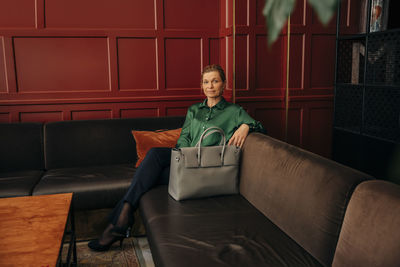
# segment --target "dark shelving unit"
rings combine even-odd
[[[389,7],[387,11],[388,21],[385,30],[370,32],[371,12],[373,0],[366,0],[364,8],[365,24],[365,29],[361,28],[361,32],[340,33],[340,5],[338,9],[337,42],[335,85],[334,124],[333,137],[333,159],[339,162],[370,174],[378,178],[392,181],[400,184],[400,32],[399,15],[395,12],[399,7],[398,1],[393,0],[389,2]]]

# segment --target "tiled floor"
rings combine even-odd
[[[139,237],[141,238],[136,238],[134,239],[136,254],[137,256],[141,267],[153,267],[155,266],[153,261],[151,253],[148,242],[146,237]]]

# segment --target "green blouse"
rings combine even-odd
[[[216,105],[211,108],[207,106],[207,98],[201,103],[195,104],[189,107],[184,124],[182,128],[182,131],[177,143],[177,147],[194,147],[198,142],[203,131],[210,127],[215,126],[220,128],[225,132],[226,140],[228,141],[239,127],[243,124],[247,124],[250,128],[250,132],[260,132],[264,133],[266,132],[261,123],[255,120],[247,114],[247,112],[241,107],[235,104],[227,102],[223,97]],[[218,145],[220,141],[220,136],[217,132],[203,139],[202,146],[209,146]]]

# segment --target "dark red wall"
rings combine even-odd
[[[236,51],[235,55],[236,67],[236,102],[247,108],[250,113],[262,121],[267,127],[271,136],[284,140],[330,158],[331,149],[333,111],[333,95],[335,55],[336,20],[332,20],[327,27],[321,25],[306,0],[297,0],[295,11],[291,16],[289,54],[289,97],[287,134],[286,139],[286,112],[285,97],[287,66],[287,25],[273,46],[268,49],[264,18],[262,14],[264,0],[247,1],[243,0],[236,0]]]
[[[275,44],[268,50],[266,43],[267,36],[262,12],[264,0],[235,0],[235,17],[233,13],[232,0],[156,0],[152,1],[132,0],[62,0],[58,1],[30,0],[3,0],[0,4],[0,122],[49,121],[174,115],[184,115],[188,106],[203,99],[199,86],[200,72],[204,65],[217,62],[226,69],[228,81],[226,97],[231,100],[235,88],[235,101],[247,109],[249,113],[265,125],[270,135],[284,140],[286,129],[285,112],[286,64],[287,34],[285,29]],[[333,85],[335,46],[335,21],[327,27],[320,26],[306,0],[297,0],[296,9],[291,19],[290,58],[290,86],[288,132],[287,141],[326,156],[330,156],[333,106]],[[234,29],[236,34],[234,44],[233,37]],[[235,65],[235,85],[233,80]]]
[[[8,0],[0,2],[0,73],[0,122],[47,121],[175,115],[185,115],[187,106],[203,99],[199,86],[201,69],[207,64],[218,63],[226,67],[226,44],[228,36],[232,34],[232,24],[226,22],[226,2],[211,0],[204,1],[168,0],[143,1],[139,0],[84,0],[64,0],[60,1],[28,0],[18,1]],[[232,74],[228,72],[228,77],[232,80]],[[231,90],[225,94],[230,98]]]

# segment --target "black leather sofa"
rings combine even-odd
[[[184,117],[160,117],[156,118],[139,118],[52,122],[43,124],[39,123],[22,123],[0,124],[0,197],[7,197],[74,192],[73,203],[75,210],[84,210],[108,208],[114,207],[126,191],[133,177],[135,170],[134,165],[137,159],[135,141],[131,133],[132,130],[145,130],[174,129],[179,128],[183,125]]]
[[[0,197],[10,197],[31,195],[34,187],[39,181],[43,174],[45,169],[43,147],[43,125],[39,123],[17,123],[13,124],[0,124]]]

